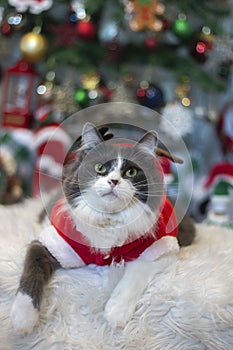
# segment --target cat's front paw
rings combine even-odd
[[[126,303],[118,298],[110,298],[105,307],[104,316],[105,318],[112,327],[119,327],[123,328],[130,319],[132,316],[135,309],[135,305],[128,303]]]
[[[35,308],[34,308],[31,297],[29,295],[18,292],[12,306],[10,317],[12,325],[14,329],[17,334],[23,335],[31,333],[36,324],[37,324],[39,316],[39,311]]]

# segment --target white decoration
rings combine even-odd
[[[162,111],[162,115],[160,125],[160,130],[169,135],[169,137],[174,138],[172,139],[177,139],[180,137],[192,132],[193,126],[192,119],[192,115],[188,107],[181,106],[183,105],[177,101],[175,101],[167,104]],[[171,129],[171,125],[175,127]],[[175,131],[174,133],[174,129],[175,128]]]
[[[32,13],[34,14],[38,14],[42,12],[43,11],[47,10],[52,7],[53,1],[54,0],[8,0],[9,4],[17,9],[17,11],[22,12],[24,12],[28,10]]]

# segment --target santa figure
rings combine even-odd
[[[221,163],[214,166],[204,184],[203,190],[209,195],[210,199],[209,204],[207,209],[208,211],[206,221],[211,224],[217,224],[222,226],[233,227],[233,170],[233,164],[229,163]]]
[[[33,196],[38,196],[42,192],[48,192],[54,189],[61,183],[63,166],[65,160],[70,146],[71,142],[70,138],[66,131],[60,126],[51,125],[42,128],[37,131],[34,136],[34,144],[36,151],[36,162],[34,170],[33,185]]]

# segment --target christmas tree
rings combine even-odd
[[[191,104],[191,88],[196,84],[202,93],[223,92],[227,87],[232,61],[232,39],[228,29],[230,18],[232,7],[231,1],[218,2],[214,1],[188,1],[124,0],[92,1],[88,0],[60,1],[13,0],[1,1],[1,34],[2,70],[5,69],[5,57],[8,64],[21,57],[31,64],[39,65],[45,81],[44,87],[37,91],[46,98],[51,93],[59,106],[63,95],[63,102],[69,98],[69,104],[74,108],[62,107],[68,114],[78,107],[82,108],[94,103],[111,99],[119,84],[129,85],[135,88],[135,98],[141,103],[150,103],[144,94],[145,85],[140,90],[140,82],[146,80],[159,86],[161,78],[159,71],[164,71],[175,84],[168,93],[170,99],[179,98],[185,107]],[[71,68],[75,69],[76,74],[66,77]],[[65,87],[61,87],[65,83]]]
[[[206,177],[215,163],[232,162],[233,146],[232,83],[233,35],[231,25],[233,3],[229,0],[220,1],[172,0],[98,0],[94,1],[88,0],[0,0],[0,45],[1,55],[0,59],[1,75],[2,125],[27,128],[33,131],[37,128],[57,124],[79,110],[105,102],[132,102],[160,113],[179,130],[179,135],[183,137],[190,152],[195,178]],[[178,136],[168,129],[162,118],[161,129],[175,143]]]

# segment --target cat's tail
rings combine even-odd
[[[190,216],[186,214],[181,221],[178,226],[178,232],[177,239],[180,247],[183,247],[188,246],[192,244],[195,238],[196,234],[196,229],[194,221],[192,220]]]

